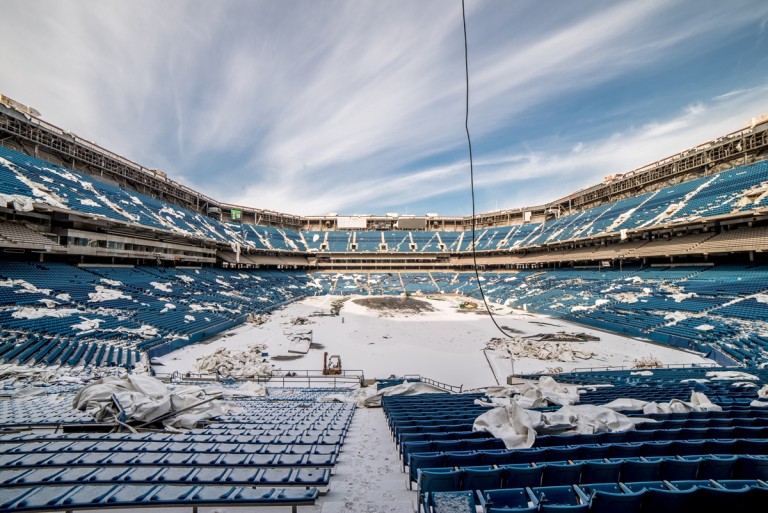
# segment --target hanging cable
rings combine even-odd
[[[469,128],[469,82],[468,51],[465,6],[465,0],[462,0],[462,15],[464,39],[465,83],[465,130],[467,139],[469,156],[472,212],[471,221],[473,265],[478,288],[487,313],[495,326],[505,337],[512,338],[508,333],[501,328],[497,322],[487,301],[482,285],[477,262],[476,245],[476,219],[473,162],[472,146]]]

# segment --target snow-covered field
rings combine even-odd
[[[666,364],[710,363],[697,355],[578,325],[550,317],[493,305],[496,322],[520,336],[561,332],[582,332],[600,337],[600,341],[570,343],[574,349],[598,354],[590,359],[572,358],[568,361],[505,358],[501,351],[483,351],[490,339],[502,336],[484,312],[461,310],[458,305],[467,299],[450,296],[418,298],[432,305],[433,311],[416,313],[376,310],[357,304],[354,300],[371,296],[353,296],[345,302],[338,316],[327,315],[338,296],[319,296],[308,298],[277,311],[262,325],[244,324],[209,342],[187,347],[155,360],[163,364],[154,370],[163,373],[195,371],[196,359],[220,348],[243,349],[255,344],[266,344],[270,357],[290,355],[294,358],[271,360],[275,368],[286,370],[321,370],[324,352],[340,355],[344,369],[361,369],[367,378],[384,378],[392,375],[417,374],[450,384],[473,388],[504,382],[509,374],[538,372],[559,367],[566,371],[578,368],[614,366],[632,367],[636,359],[651,356]],[[312,346],[304,356],[288,352],[292,339],[311,336]],[[296,318],[306,318],[307,324],[293,324]]]

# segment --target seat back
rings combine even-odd
[[[715,479],[713,480],[730,479],[732,476],[734,467],[739,458],[738,456],[722,455],[724,456],[710,456],[703,458],[699,465],[699,469],[697,479]]]
[[[542,479],[542,486],[546,487],[551,486],[558,486],[576,484],[580,483],[580,477],[583,463],[560,464],[548,463],[545,468]]]
[[[697,489],[679,490],[673,490],[666,488],[649,487],[645,489],[643,497],[642,513],[678,513],[690,511],[694,504],[694,496]]]
[[[641,507],[644,494],[644,490],[636,492],[628,492],[623,489],[617,484],[599,484],[597,485],[583,485],[579,486],[590,499],[590,512],[601,513],[614,513],[619,511],[622,513],[639,513]]]
[[[670,481],[683,480],[696,480],[702,459],[700,458],[691,458],[689,459],[666,459],[662,461],[661,472],[661,479]]]
[[[538,465],[534,466],[529,464],[512,464],[500,466],[504,471],[504,488],[514,488],[537,487],[541,486],[542,476],[545,469],[545,465]]]
[[[526,511],[527,508],[536,508],[537,504],[532,501],[525,488],[515,488],[511,489],[505,489],[487,490],[480,494],[487,511],[509,510],[513,509],[516,511]]]
[[[764,456],[756,456],[740,455],[734,467],[733,476],[734,479],[759,479],[764,480],[768,479],[768,457]]]
[[[504,473],[504,469],[500,468],[483,469],[465,468],[463,472],[462,490],[479,490],[496,489],[501,488]]]
[[[447,491],[457,491],[461,489],[461,485],[462,471],[449,468],[437,468],[433,469],[418,469],[418,484],[417,488],[420,496],[424,493],[430,492]]]
[[[594,483],[614,483],[619,481],[619,477],[622,465],[622,461],[601,461],[597,460],[584,462],[582,469],[580,482],[585,484]]]
[[[662,464],[662,460],[649,460],[641,458],[635,458],[625,460],[623,464],[620,478],[622,482],[647,481],[651,481],[659,479]]]

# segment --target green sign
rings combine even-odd
[[[242,215],[242,211],[240,210],[231,210],[231,217],[232,221],[237,221],[241,220]]]

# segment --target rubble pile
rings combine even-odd
[[[269,318],[269,314],[262,314],[252,313],[248,315],[246,322],[256,325],[262,325],[267,322]]]
[[[494,337],[486,345],[486,349],[496,351],[501,358],[529,358],[547,361],[573,362],[579,360],[587,360],[597,356],[595,352],[582,348],[575,347],[570,343],[564,343],[542,342],[521,337],[499,338]]]
[[[273,367],[262,354],[268,347],[264,344],[257,344],[241,350],[221,348],[209,355],[203,356],[197,359],[196,367],[199,372],[210,374],[220,372],[232,377],[242,378],[253,377],[268,377],[272,375]]]
[[[638,358],[634,360],[633,368],[638,369],[642,369],[659,368],[663,366],[662,361],[655,357],[650,355],[644,357]]]

